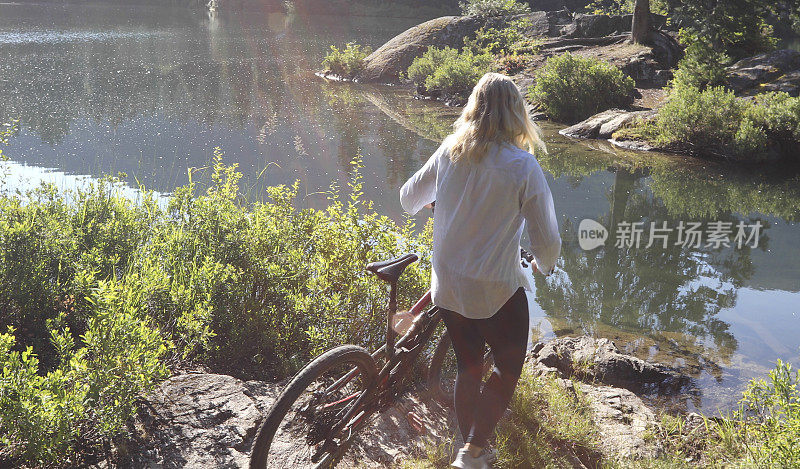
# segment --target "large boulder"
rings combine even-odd
[[[512,17],[488,17],[447,16],[430,20],[409,29],[391,39],[367,57],[363,71],[355,78],[359,82],[396,83],[416,57],[420,56],[430,47],[462,47],[465,38],[474,36],[480,27],[503,27],[512,19],[526,19],[529,24],[525,32],[529,37],[550,38],[544,42],[545,55],[600,45],[607,45],[624,40],[626,32],[630,31],[631,15],[616,16],[573,14],[565,9],[555,11],[537,11]],[[656,68],[670,68],[677,59],[680,48],[664,34],[654,32],[653,47],[647,49],[647,56],[637,57],[630,66],[634,78],[648,80],[654,75]],[[654,15],[655,23],[663,22],[662,18]]]
[[[604,338],[598,339],[586,336],[574,338],[567,337],[552,340],[544,344],[538,344],[531,350],[530,359],[544,367],[554,369],[568,377],[575,376],[581,379],[629,390],[635,393],[670,395],[683,391],[686,386],[690,384],[688,377],[665,365],[648,362],[633,356],[622,354],[610,340]]]
[[[397,82],[400,74],[405,72],[415,58],[421,55],[431,46],[440,47],[447,46],[457,48],[462,46],[464,38],[473,35],[486,22],[482,18],[470,17],[447,16],[430,20],[409,29],[390,40],[366,58],[364,70],[359,74],[358,79],[367,82]]]
[[[558,37],[567,34],[575,29],[573,16],[566,10],[558,11],[536,11],[529,14],[519,16],[518,18],[524,18],[529,22],[529,26],[524,33],[533,37]]]
[[[727,85],[738,94],[748,95],[766,91],[782,91],[794,96],[800,95],[800,52],[788,49],[783,49],[761,54],[740,60],[727,69]]]
[[[503,27],[512,17],[494,17],[486,18],[462,16],[447,16],[430,20],[409,29],[391,39],[366,58],[364,70],[357,76],[358,81],[367,82],[393,83],[398,81],[400,74],[405,72],[415,58],[421,55],[430,47],[448,47],[459,48],[463,46],[464,38],[474,36],[475,32],[482,27]],[[538,11],[514,17],[528,19],[531,23],[526,33],[532,36],[559,36],[564,34],[573,22],[571,14],[565,11],[549,12]]]

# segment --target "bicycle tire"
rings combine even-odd
[[[267,469],[269,453],[276,433],[287,414],[295,403],[314,382],[328,371],[338,366],[352,366],[358,368],[364,380],[364,389],[368,392],[375,382],[377,371],[375,362],[365,348],[353,345],[344,345],[333,349],[319,356],[304,367],[292,380],[286,387],[273,405],[257,431],[251,450],[249,469]],[[329,454],[314,467],[334,468],[348,447],[336,448],[336,454]]]
[[[446,357],[451,348],[451,340],[446,330],[439,339],[430,360],[427,377],[427,385],[431,393],[433,398],[443,405],[450,406],[454,406],[454,395],[453,390],[444,388],[442,384],[442,367]],[[489,351],[484,355],[483,372],[484,377],[493,365],[493,357]]]

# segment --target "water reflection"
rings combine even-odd
[[[600,249],[585,252],[577,244],[577,225],[569,219],[562,228],[566,242],[563,251],[563,269],[552,278],[536,277],[537,300],[558,327],[556,334],[583,332],[598,335],[616,334],[621,339],[626,334],[632,352],[672,364],[684,360],[694,374],[704,369],[721,380],[721,365],[730,365],[730,355],[737,349],[737,341],[729,331],[729,324],[718,319],[719,310],[735,305],[737,287],[741,286],[743,278],[749,278],[753,269],[748,249],[720,251],[705,249],[690,249],[669,242],[666,248],[657,244],[649,248],[617,247],[613,240]],[[612,187],[608,193],[611,210],[595,218],[609,229],[609,233],[616,233],[619,224],[624,221],[667,222],[669,226],[676,226],[678,221],[646,187],[644,171],[615,170]],[[645,341],[631,341],[634,335],[652,339]],[[693,351],[687,358],[686,350]]]
[[[556,177],[553,183],[557,206],[563,209],[563,270],[550,279],[536,278],[536,300],[548,318],[556,335],[587,333],[614,339],[618,345],[636,355],[678,366],[693,374],[704,393],[694,398],[693,406],[709,409],[731,405],[747,379],[760,375],[778,357],[797,362],[800,340],[781,333],[787,329],[800,333],[796,309],[800,295],[800,278],[797,217],[800,212],[800,180],[790,167],[771,172],[732,168],[707,162],[687,162],[668,155],[634,153],[617,150],[602,142],[583,142],[580,149],[551,136],[550,155],[540,158],[544,167]],[[660,243],[645,249],[647,237],[640,247],[616,247],[613,236],[621,222],[642,222],[647,227],[651,221],[675,228],[679,222],[701,222],[760,223],[764,226],[756,250],[750,247],[692,248],[674,244],[674,238],[663,248]],[[578,246],[577,224],[582,218],[593,218],[608,228],[611,238],[603,248],[586,252]],[[787,295],[776,292],[772,303],[753,308],[754,287],[795,293]],[[760,340],[740,343],[739,336],[756,334]],[[775,324],[765,318],[781,317]]]
[[[397,184],[403,175],[399,172],[410,158],[421,159],[435,144],[397,125],[362,97],[352,100],[312,75],[329,45],[352,40],[375,46],[419,21],[413,18],[356,18],[249,10],[244,14],[219,14],[211,18],[181,9],[111,6],[87,6],[71,16],[40,6],[4,6],[0,20],[0,121],[19,117],[21,133],[13,142],[19,162],[42,167],[57,167],[69,173],[98,175],[122,170],[149,188],[165,191],[186,182],[187,169],[205,167],[212,149],[218,146],[239,163],[255,193],[264,185],[302,179],[310,194],[327,188],[332,179],[343,183],[355,154],[364,153],[368,172],[376,175],[384,172],[384,160],[392,167],[389,184]],[[397,204],[386,208],[395,216],[401,215]],[[380,192],[374,187],[367,194],[379,199]]]
[[[188,171],[206,167],[211,150],[218,145],[246,173],[241,185],[254,197],[261,197],[263,185],[301,181],[308,204],[325,204],[325,195],[315,195],[334,182],[345,185],[355,155],[363,155],[365,191],[382,213],[401,219],[396,188],[421,165],[447,133],[458,111],[418,100],[391,88],[327,82],[312,74],[329,44],[355,40],[374,47],[419,20],[395,17],[351,18],[316,15],[297,10],[288,15],[266,10],[240,15],[222,12],[211,17],[168,8],[80,7],[82,14],[67,16],[58,7],[30,5],[0,6],[0,121],[20,117],[20,131],[7,150],[19,174],[37,174],[25,168],[48,167],[70,174],[110,175],[123,171],[152,190],[169,191],[186,181]],[[736,170],[706,162],[691,162],[667,155],[624,152],[603,142],[575,142],[557,136],[557,126],[543,122],[550,152],[539,159],[550,175],[556,206],[562,215],[563,261],[559,274],[550,279],[536,278],[535,300],[557,336],[584,332],[615,339],[618,345],[637,355],[681,366],[693,373],[702,391],[693,404],[709,409],[731,404],[747,379],[764,373],[776,357],[796,362],[800,338],[800,251],[797,222],[800,217],[800,179],[795,171]],[[615,248],[613,242],[595,251],[582,251],[577,243],[576,226],[582,218],[594,218],[614,233],[621,222],[728,221],[762,222],[765,226],[757,249],[663,248]]]

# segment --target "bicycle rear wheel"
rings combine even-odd
[[[364,348],[351,345],[346,345],[332,349],[311,362],[293,378],[273,405],[259,429],[253,444],[250,462],[250,469],[281,468],[332,468],[337,464],[349,445],[352,435],[335,434],[331,431],[354,405],[358,399],[371,390],[377,374],[375,362]]]

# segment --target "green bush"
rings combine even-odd
[[[514,74],[525,69],[529,63],[529,59],[525,55],[511,54],[500,57],[497,62],[498,69],[505,74]]]
[[[69,313],[66,321],[76,335],[85,332],[87,315],[90,309],[85,301],[95,280],[112,277],[125,271],[137,249],[149,235],[157,203],[146,195],[138,205],[116,194],[118,181],[107,177],[86,190],[79,190],[71,194],[69,200],[49,185],[29,194],[26,199],[9,196],[0,197],[0,245],[4,246],[0,254],[0,324],[15,326],[23,337],[28,337],[46,366],[50,365],[53,354],[45,322],[63,312]]]
[[[791,365],[778,360],[776,368],[769,372],[769,379],[752,380],[744,394],[743,400],[744,418],[751,432],[755,444],[748,445],[754,461],[760,467],[800,467],[800,371],[794,370]]]
[[[75,445],[88,446],[114,434],[131,413],[134,400],[165,375],[165,363],[198,362],[243,378],[279,379],[292,373],[310,357],[334,345],[351,342],[375,349],[384,337],[387,287],[364,269],[366,263],[411,251],[420,253],[423,261],[406,269],[398,298],[401,306],[409,305],[428,289],[430,223],[418,234],[411,219],[401,226],[375,212],[362,195],[358,161],[347,191],[332,187],[328,209],[295,209],[298,185],[268,188],[268,201],[249,203],[239,193],[237,167],[224,165],[218,150],[213,161],[214,172],[207,190],[194,182],[176,190],[164,205],[146,194],[135,203],[123,197],[113,180],[104,180],[76,193],[44,187],[20,196],[9,193],[0,195],[0,321],[16,328],[0,337],[0,440],[0,463],[34,465],[49,461],[78,463],[68,457]]]
[[[68,328],[51,329],[50,336],[58,358],[58,366],[44,373],[32,348],[27,346],[22,352],[14,350],[16,343],[13,327],[5,334],[0,334],[0,362],[2,369],[0,380],[0,441],[4,448],[0,453],[0,462],[50,465],[57,462],[62,465],[81,463],[72,452],[77,439],[89,444],[96,444],[98,438],[107,438],[117,433],[132,414],[137,397],[148,391],[167,374],[161,358],[167,350],[167,345],[157,330],[150,327],[133,313],[115,304],[108,307],[90,319],[80,348],[75,349],[75,339]],[[99,301],[115,303],[115,294],[110,290],[103,288],[94,295]]]
[[[370,47],[363,47],[353,42],[349,42],[342,50],[334,46],[330,46],[330,50],[323,60],[322,65],[326,71],[345,78],[353,78],[365,67],[364,60],[372,51]]]
[[[515,0],[468,0],[459,3],[462,15],[469,16],[499,16],[523,14],[531,11],[529,5]]]
[[[724,52],[737,59],[775,48],[777,44],[773,29],[768,23],[768,18],[772,16],[775,2],[765,2],[761,0],[733,0],[713,2],[706,2],[694,0],[673,0],[670,5],[669,18],[672,23],[691,30],[698,36],[708,40],[716,50]]]
[[[418,89],[424,90],[425,81],[436,72],[438,68],[442,63],[457,60],[459,56],[459,50],[449,47],[440,48],[434,47],[429,47],[423,55],[415,58],[407,70],[406,77],[416,85]]]
[[[8,144],[8,139],[17,131],[16,122],[13,122],[0,125],[0,145],[4,146]],[[3,154],[2,148],[0,148],[0,161],[7,159]]]
[[[418,90],[426,95],[447,97],[454,96],[467,96],[481,77],[493,69],[493,57],[489,52],[476,53],[467,49],[460,51],[447,47],[442,49],[430,47],[422,56],[415,58],[407,72],[407,77],[416,85]]]
[[[668,100],[659,111],[655,120],[646,127],[645,135],[651,135],[652,140],[660,146],[673,147],[683,146],[688,151],[722,154],[729,151],[740,125],[745,104],[735,97],[733,93],[721,87],[710,87],[703,91],[691,86],[687,86],[673,89]]]
[[[784,93],[764,93],[751,100],[738,99],[732,92],[720,87],[710,87],[702,91],[693,86],[680,86],[672,89],[668,100],[660,110],[654,120],[643,125],[639,130],[644,138],[662,147],[701,155],[756,160],[776,155],[796,156],[793,150],[800,141],[800,98],[793,98]]]
[[[503,55],[523,53],[534,54],[538,52],[541,42],[528,37],[525,32],[532,24],[530,20],[525,18],[510,21],[505,27],[498,28],[494,27],[483,27],[478,30],[474,38],[467,37],[464,41],[465,47],[471,50],[475,53],[480,53],[487,51],[493,54],[499,54]]]
[[[683,28],[680,33],[681,37],[681,43],[687,44],[683,58],[679,61],[671,87],[692,86],[701,90],[709,86],[717,86],[725,84],[726,74],[726,66],[730,63],[730,59],[726,54],[716,51],[707,39],[698,37],[687,30]]]
[[[635,81],[624,75],[618,68],[597,59],[580,57],[569,53],[565,54],[549,58],[536,75],[536,82],[529,92],[529,99],[540,106],[553,119],[565,122],[576,122],[599,112],[610,108],[624,106],[630,103]]]

